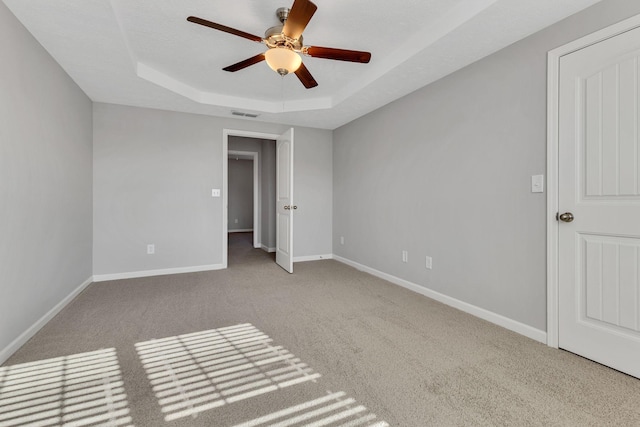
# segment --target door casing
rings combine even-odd
[[[559,304],[558,261],[559,225],[555,215],[559,212],[559,161],[558,156],[559,140],[558,136],[559,128],[559,89],[560,57],[574,52],[607,39],[640,27],[640,14],[630,18],[557,48],[548,52],[547,103],[547,345],[554,348],[559,348],[559,336],[558,332],[559,320]]]

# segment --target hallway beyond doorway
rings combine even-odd
[[[229,268],[233,267],[234,265],[243,264],[243,265],[256,263],[275,262],[275,253],[268,253],[261,249],[257,249],[253,247],[253,232],[241,232],[239,233],[228,233],[228,264]]]

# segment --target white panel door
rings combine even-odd
[[[276,156],[277,160],[276,183],[276,260],[277,264],[290,273],[293,273],[293,216],[294,208],[298,208],[293,203],[293,127],[276,139]]]
[[[640,378],[640,146],[639,141],[640,95],[640,29],[635,29],[564,56],[560,59],[559,114],[559,213],[573,213],[573,222],[559,222],[559,346],[565,349]]]

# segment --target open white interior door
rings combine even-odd
[[[560,61],[559,122],[559,214],[559,346],[563,348],[640,378],[640,139],[638,130],[640,123],[640,94],[638,90],[640,79],[640,27],[562,57]]]
[[[293,146],[294,140],[293,127],[277,138],[276,153],[277,162],[276,169],[276,259],[277,264],[290,273],[293,273],[293,211],[297,208],[293,203]]]

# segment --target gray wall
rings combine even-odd
[[[222,198],[211,198],[211,188],[222,188],[222,161],[222,141],[223,129],[228,129],[280,134],[288,128],[280,125],[96,103],[94,107],[94,275],[222,264]],[[331,253],[332,131],[295,127],[294,179],[296,184],[295,195],[299,207],[295,221],[294,255],[302,256]],[[146,255],[146,244],[156,244],[156,255]]]
[[[0,352],[92,275],[91,259],[92,217],[92,109],[91,102],[40,45],[21,25],[1,1],[0,4],[0,109]]]
[[[530,193],[530,175],[546,173],[546,52],[556,47],[640,12],[640,2],[616,0],[601,3],[336,130],[334,134],[334,253],[344,257],[542,330],[546,330],[546,194]],[[425,255],[433,256],[433,271],[425,268]],[[401,250],[409,250],[409,263],[401,263]],[[345,245],[340,244],[339,236],[345,236]]]
[[[332,131],[327,138],[324,130],[304,128],[295,128],[294,159],[294,204],[298,207],[294,215],[294,257],[332,254],[332,222],[333,154],[331,143],[327,147],[327,142],[332,140]],[[299,142],[316,141],[316,144]],[[275,202],[272,210],[275,212]],[[272,200],[275,200],[275,192]]]
[[[253,219],[254,208],[253,197],[254,188],[253,181],[253,161],[241,159],[236,160],[230,156],[228,163],[228,231],[241,230],[250,230],[254,228]]]

